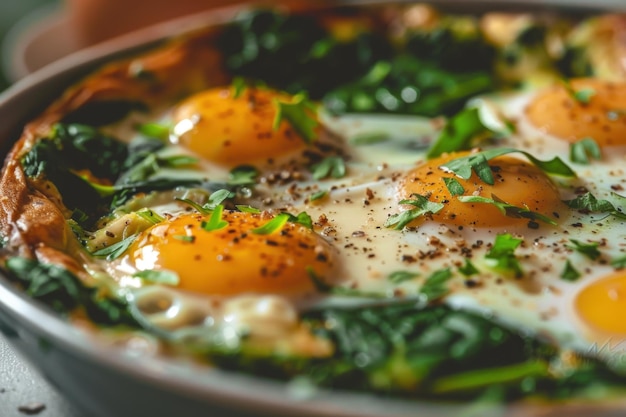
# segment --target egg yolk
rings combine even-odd
[[[488,162],[495,181],[494,185],[485,184],[474,172],[468,180],[464,180],[453,173],[444,171],[441,166],[449,161],[469,155],[468,151],[443,155],[426,162],[408,173],[400,183],[399,194],[400,200],[406,199],[410,200],[413,193],[427,197],[430,201],[444,204],[443,208],[431,217],[434,221],[452,225],[482,227],[527,226],[530,219],[507,216],[492,204],[462,202],[448,190],[443,178],[454,178],[463,186],[465,196],[480,196],[492,199],[498,199],[516,207],[525,208],[553,219],[561,209],[563,205],[557,188],[547,175],[537,167],[523,160],[507,156],[496,157]],[[408,225],[417,226],[424,220],[424,215]]]
[[[620,271],[600,279],[583,288],[578,294],[575,300],[575,308],[577,313],[583,321],[595,331],[604,333],[608,335],[622,335],[626,336],[626,320],[622,319],[626,316],[626,271]]]
[[[222,165],[231,166],[255,162],[293,153],[306,148],[306,142],[285,119],[274,129],[274,120],[278,111],[277,101],[291,103],[293,98],[285,94],[262,88],[246,88],[237,95],[232,87],[223,87],[204,91],[192,96],[181,103],[174,111],[174,137],[177,142],[211,161]]]
[[[210,216],[198,213],[188,213],[158,224],[143,232],[129,248],[129,261],[139,270],[165,270],[177,272],[179,279],[178,288],[208,295],[231,295],[245,293],[252,293],[296,295],[315,291],[315,286],[309,274],[310,269],[319,277],[330,277],[334,256],[331,246],[313,231],[299,224],[287,223],[282,229],[271,234],[258,234],[252,231],[270,221],[259,214],[225,211],[222,218],[229,224],[222,229],[209,231],[202,228]]]
[[[577,79],[571,81],[570,88],[564,85],[560,85],[544,92],[535,98],[529,105],[526,110],[527,117],[533,125],[549,134],[573,143],[586,138],[592,138],[601,146],[609,146],[626,145],[626,115],[624,111],[626,107],[626,83],[610,82],[597,79]]]

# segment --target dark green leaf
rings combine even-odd
[[[457,179],[444,177],[443,180],[447,188],[451,195],[452,196],[460,196],[464,194],[465,190],[461,184],[456,180]]]
[[[436,271],[428,277],[422,286],[419,292],[426,297],[429,302],[434,301],[446,295],[449,291],[449,290],[446,284],[453,276],[452,271],[448,268]]]
[[[601,160],[602,158],[601,150],[599,146],[595,140],[591,138],[584,138],[577,142],[570,145],[570,160],[575,163],[583,164],[587,165],[590,164],[590,159]]]
[[[325,190],[321,190],[314,193],[309,197],[309,201],[311,202],[321,200],[328,196],[328,192]]]
[[[311,167],[314,180],[319,180],[330,177],[339,179],[344,177],[346,173],[346,168],[344,160],[338,156],[330,156],[323,159],[320,163],[316,164]]]
[[[437,157],[444,153],[471,149],[475,145],[477,140],[482,139],[486,136],[493,133],[482,122],[479,115],[479,109],[475,108],[467,108],[458,113],[449,120],[440,135],[427,152],[427,158],[430,159]]]
[[[416,219],[427,214],[435,214],[445,207],[443,204],[429,201],[426,197],[420,195],[414,194],[412,200],[404,200],[400,201],[400,204],[405,204],[414,206],[417,208],[403,211],[400,213],[390,216],[385,223],[385,227],[392,227],[396,230],[400,230]]]
[[[305,94],[299,94],[293,97],[293,101],[289,103],[278,100],[275,100],[277,111],[273,124],[274,130],[278,129],[283,120],[287,121],[306,143],[313,143],[317,138],[317,128],[319,124],[316,115],[317,108],[315,104],[308,100]]]
[[[539,220],[548,224],[557,225],[557,222],[548,217],[536,212],[531,211],[526,207],[519,207],[506,203],[493,194],[492,199],[480,196],[462,196],[458,197],[459,201],[466,203],[479,203],[490,204],[496,207],[503,214],[508,217],[515,218],[526,218],[530,220]]]
[[[495,265],[494,268],[505,272],[512,272],[517,277],[521,277],[523,272],[519,263],[514,254],[515,250],[520,246],[523,241],[523,239],[514,238],[511,234],[500,234],[496,236],[494,244],[484,258],[495,261]]]
[[[564,268],[560,275],[561,278],[567,281],[571,281],[572,282],[577,281],[580,277],[581,275],[579,271],[575,269],[573,265],[571,264],[570,260],[566,260]]]
[[[254,185],[259,174],[258,170],[254,167],[245,165],[243,166],[239,166],[235,168],[230,171],[230,177],[227,183],[232,186],[249,186]]]
[[[461,272],[466,277],[474,275],[479,273],[480,271],[474,266],[470,260],[466,258],[465,261],[464,265],[458,268],[459,272]]]
[[[295,216],[288,213],[282,213],[287,215],[288,217],[288,221],[292,223],[299,224],[306,227],[307,228],[312,230],[313,229],[313,225],[312,220],[309,214],[305,212],[302,212]]]
[[[617,258],[616,258],[611,261],[611,265],[615,268],[618,269],[622,269],[626,268],[626,256],[622,256]]]
[[[595,242],[589,243],[585,243],[575,239],[570,239],[571,245],[568,245],[568,249],[569,248],[584,255],[592,260],[596,260],[602,255],[598,248],[599,243]]]
[[[392,273],[387,277],[389,281],[395,284],[397,284],[401,283],[405,281],[412,280],[420,275],[419,274],[419,273],[411,271],[396,271]]]

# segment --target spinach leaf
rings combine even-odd
[[[96,288],[87,287],[72,273],[56,265],[43,264],[35,260],[17,257],[7,259],[6,267],[14,279],[23,285],[27,294],[58,312],[64,314],[68,314],[77,308],[82,307],[91,320],[98,324],[111,326],[118,325],[138,326],[137,322],[133,319],[128,310],[126,300],[111,298],[103,294]]]

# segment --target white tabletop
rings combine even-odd
[[[6,338],[0,333],[0,417],[21,417],[32,415],[39,417],[88,417],[76,411],[38,372],[17,354],[7,342]]]

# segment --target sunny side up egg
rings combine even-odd
[[[344,303],[345,298],[321,293],[314,280],[366,294],[421,299],[420,289],[433,273],[448,269],[453,277],[447,282],[448,294],[444,301],[455,307],[482,312],[499,321],[555,341],[562,346],[587,353],[590,343],[603,343],[608,335],[626,336],[621,328],[610,324],[623,305],[624,275],[613,271],[608,261],[626,251],[622,219],[570,209],[562,201],[574,199],[583,189],[601,198],[610,198],[611,190],[624,185],[624,147],[614,146],[617,135],[601,136],[608,129],[588,130],[602,147],[606,157],[589,165],[576,165],[577,180],[550,176],[520,154],[503,155],[488,161],[495,183],[487,184],[475,174],[465,180],[444,167],[451,161],[474,155],[477,151],[446,154],[427,162],[424,144],[436,139],[441,124],[422,118],[403,119],[403,124],[370,117],[321,118],[326,126],[316,131],[325,149],[342,150],[346,175],[314,179],[309,170],[310,159],[294,158],[300,173],[295,181],[271,182],[267,173],[278,167],[272,162],[281,155],[305,155],[313,148],[324,158],[321,148],[302,139],[284,120],[277,130],[273,126],[277,101],[291,102],[295,99],[273,91],[250,89],[235,95],[233,87],[205,91],[187,99],[166,116],[174,121],[174,142],[203,161],[202,167],[248,164],[259,166],[262,180],[250,196],[238,196],[235,201],[261,210],[256,214],[224,210],[219,220],[227,225],[218,229],[206,228],[213,215],[198,213],[183,203],[154,205],[150,208],[167,219],[143,232],[120,261],[114,264],[111,274],[135,293],[138,307],[159,327],[184,333],[190,329],[232,323],[263,333],[262,328],[283,336],[298,334],[298,349],[316,345],[318,354],[328,353],[327,347],[297,326],[297,313],[317,303]],[[545,100],[574,100],[556,87],[552,90],[499,95],[481,98],[518,127],[510,136],[485,144],[486,148],[511,147],[547,159],[557,156],[568,162],[571,139],[559,126],[572,117],[588,121],[584,108],[565,117],[558,114],[558,106],[549,105],[537,111]],[[267,235],[253,232],[282,213],[307,213],[312,220],[312,229],[287,222]],[[495,243],[501,235],[509,236],[518,270],[505,270],[492,255]],[[162,286],[127,277],[141,270],[172,270],[179,277],[176,285]],[[429,210],[396,229],[389,219],[417,208],[410,202],[418,196],[440,206],[439,211]],[[572,82],[573,89],[595,87],[588,103],[612,103],[615,86],[605,88],[593,81]],[[463,196],[489,199],[542,215],[546,220],[516,216],[489,203],[459,200]],[[386,141],[355,145],[350,137],[351,127],[364,133],[386,131]],[[596,263],[575,249],[574,241],[599,246],[604,254]],[[580,279],[569,281],[562,279],[565,264],[581,272]],[[595,305],[606,302],[613,314],[600,313]],[[413,135],[409,141],[400,131],[405,121]],[[452,193],[448,184],[454,179],[464,191]],[[476,271],[469,274],[460,272],[469,260]],[[400,273],[411,278],[398,281],[392,278]],[[599,104],[599,115],[607,104]]]

